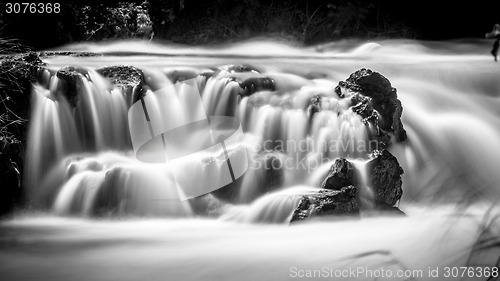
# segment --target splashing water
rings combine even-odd
[[[214,49],[155,45],[142,42],[118,42],[107,45],[71,45],[64,49],[102,52],[106,56],[84,58],[46,57],[50,70],[42,73],[39,83],[34,86],[32,113],[27,151],[28,199],[33,209],[43,214],[24,214],[0,224],[1,261],[6,265],[5,274],[12,278],[33,279],[33,271],[51,279],[77,279],[87,277],[129,280],[140,278],[157,279],[168,271],[171,280],[220,280],[289,279],[301,269],[347,269],[358,266],[373,269],[387,268],[391,270],[422,269],[424,274],[416,280],[440,280],[428,276],[428,267],[462,266],[476,263],[491,266],[496,247],[476,252],[472,251],[486,232],[499,238],[498,210],[488,208],[500,195],[498,164],[500,157],[500,68],[490,60],[487,42],[450,42],[384,41],[366,44],[344,41],[306,49],[266,42],[252,42]],[[125,63],[144,69],[146,85],[153,91],[176,82],[182,76],[195,77],[207,114],[237,116],[242,124],[251,168],[236,186],[235,202],[227,203],[210,195],[185,202],[166,200],[176,190],[167,164],[145,164],[134,159],[127,122],[127,111],[131,104],[131,90],[113,86],[95,71],[99,67]],[[355,163],[365,208],[370,208],[373,199],[366,173],[366,160],[355,160],[364,156],[354,144],[367,139],[367,132],[360,119],[333,93],[334,86],[354,71],[363,67],[378,71],[389,79],[403,105],[403,122],[409,141],[390,148],[404,170],[401,208],[409,217],[365,218],[355,221],[339,221],[333,218],[285,227],[263,223],[287,224],[302,195],[317,190],[336,157],[347,157]],[[63,96],[63,84],[55,74],[58,69],[69,64],[81,66],[87,75],[80,78],[76,93],[80,99],[75,108]],[[244,96],[238,82],[252,78],[267,77],[275,82],[276,90],[263,89],[249,96]],[[310,120],[307,110],[311,98],[322,94],[322,110]],[[216,68],[228,64],[253,65],[257,71],[234,73]],[[39,252],[34,253],[26,248],[26,242],[44,249],[55,249],[49,264]],[[324,145],[333,141],[347,145],[341,149],[325,150]],[[10,259],[9,254],[15,252],[32,259]],[[62,269],[57,266],[67,260],[74,262]],[[376,280],[362,276],[345,280]],[[277,165],[265,170],[262,166],[269,163]],[[216,73],[209,78],[203,75],[207,71]],[[96,268],[107,268],[109,276]],[[11,270],[19,267],[29,270]]]

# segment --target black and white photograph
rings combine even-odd
[[[232,281],[333,280],[397,281],[500,281],[500,1],[294,0],[64,0],[24,2],[17,0],[1,0],[0,5],[0,281]]]

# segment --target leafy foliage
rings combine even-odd
[[[414,37],[415,33],[400,20],[392,20],[378,1],[372,0],[300,0],[292,1],[242,0],[238,1],[230,0],[109,0],[105,2],[94,0],[68,0],[61,4],[61,13],[49,15],[7,14],[0,9],[0,36],[13,36],[29,42],[37,48],[79,41],[126,38],[159,39],[190,44],[204,44],[247,39],[253,37],[269,36],[275,38],[285,38],[307,44],[347,37]],[[8,31],[3,34],[2,25]]]
[[[97,40],[119,38],[150,38],[152,31],[152,23],[146,10],[140,5],[133,3],[120,2],[113,6],[108,6],[101,3],[92,6],[86,5],[81,7],[75,6],[73,9],[77,20],[77,24],[82,30],[84,40]]]

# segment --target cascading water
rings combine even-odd
[[[19,232],[20,239],[33,239],[51,244],[69,240],[89,243],[89,254],[96,258],[87,264],[99,264],[114,269],[124,264],[134,266],[135,262],[150,269],[145,275],[155,278],[166,267],[173,279],[196,280],[200,278],[249,280],[257,278],[250,271],[266,272],[277,280],[291,278],[291,268],[346,268],[353,266],[426,269],[424,276],[416,280],[436,280],[427,275],[428,266],[458,266],[480,262],[484,255],[469,254],[483,226],[479,221],[500,195],[498,166],[500,135],[500,68],[474,49],[484,48],[485,42],[462,43],[460,55],[445,51],[453,47],[448,42],[431,48],[420,42],[383,41],[378,44],[353,44],[351,52],[337,51],[334,44],[315,49],[301,49],[267,43],[247,43],[220,50],[181,49],[134,42],[126,46],[119,42],[108,47],[79,45],[69,46],[68,50],[91,50],[114,54],[93,58],[47,57],[50,70],[42,72],[39,83],[34,86],[26,169],[29,201],[32,209],[44,213],[41,217],[27,215],[1,226]],[[238,116],[245,133],[245,143],[250,160],[248,173],[227,189],[188,201],[170,200],[177,189],[168,164],[148,164],[135,160],[126,115],[139,89],[115,86],[96,72],[99,67],[124,63],[136,66],[144,71],[144,95],[194,77],[207,115]],[[338,82],[363,66],[384,74],[398,90],[398,96],[404,107],[402,120],[408,136],[408,142],[395,144],[390,149],[404,169],[402,198],[399,207],[409,215],[405,218],[364,218],[360,221],[335,221],[302,223],[289,228],[271,225],[254,225],[265,223],[287,224],[302,196],[318,190],[335,159],[345,157],[354,163],[360,187],[361,210],[371,210],[375,199],[366,169],[370,156],[358,144],[368,142],[368,131],[362,120],[333,91]],[[240,85],[241,80],[264,78],[274,80],[276,89],[263,88],[250,95]],[[78,70],[72,95],[68,95],[68,84],[55,72],[68,64],[83,66]],[[158,107],[174,111],[180,119],[185,113],[171,101],[157,101]],[[322,110],[311,117],[308,111],[310,100],[320,94]],[[35,238],[24,229],[48,227],[56,234],[41,234]],[[100,239],[126,241],[102,249],[93,244]],[[231,64],[252,65],[259,68],[242,71],[222,66]],[[136,55],[116,57],[116,50],[136,48]],[[275,55],[272,59],[260,59],[262,47]],[[219,161],[216,155],[191,161]],[[83,268],[70,273],[85,277]],[[77,253],[75,248],[66,246],[68,255]],[[326,146],[332,142],[341,145],[333,150]],[[120,278],[128,280],[138,276],[132,273]],[[155,48],[154,55],[144,52],[149,48]],[[117,223],[102,218],[121,218]],[[233,197],[230,204],[224,199],[224,195]],[[130,250],[134,252],[134,261],[126,252]],[[257,273],[260,277],[270,279],[263,273]],[[208,56],[190,57],[194,53]],[[26,266],[36,268],[35,261]],[[443,236],[450,242],[442,244]],[[8,259],[0,253],[0,260]],[[94,272],[93,277],[104,277]]]

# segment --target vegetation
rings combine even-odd
[[[26,47],[13,40],[4,39],[0,39],[0,156],[0,180],[1,184],[0,195],[0,215],[8,212],[21,203],[22,197],[22,177],[24,162],[24,147],[26,142],[27,120],[29,116],[31,83],[35,80],[36,70],[42,63],[36,54],[32,52]]]
[[[332,0],[328,1],[322,0],[273,1],[261,0],[180,0],[170,1],[156,0],[124,1],[112,0],[104,2],[96,0],[71,0],[61,4],[61,13],[46,15],[26,14],[7,14],[0,9],[0,26],[5,25],[4,35],[13,36],[32,43],[38,49],[76,41],[113,39],[118,38],[135,38],[171,41],[188,44],[205,44],[247,39],[260,36],[268,36],[291,39],[306,44],[348,37],[415,37],[414,32],[401,21],[393,21],[380,4],[374,0],[362,1]]]

